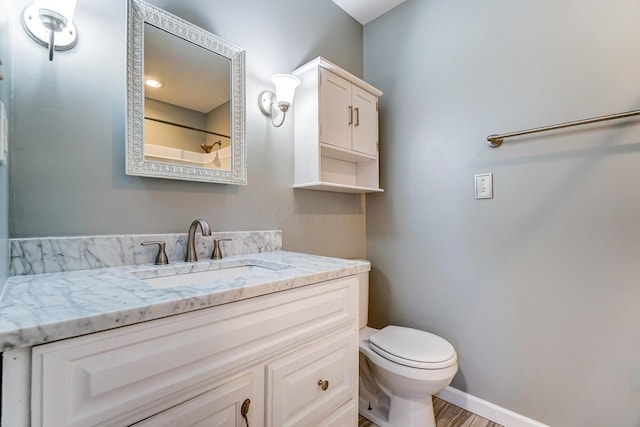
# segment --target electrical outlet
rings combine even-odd
[[[476,174],[474,178],[475,186],[475,199],[488,199],[493,198],[493,186],[492,173],[486,173],[482,174]]]

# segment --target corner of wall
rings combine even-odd
[[[0,75],[2,75],[0,82],[0,100],[4,105],[4,109],[8,120],[10,117],[11,80],[12,48],[12,30],[11,18],[12,4],[11,0],[0,0]],[[9,265],[9,185],[8,158],[0,166],[0,295],[8,277]],[[2,126],[2,118],[0,118],[0,126]]]

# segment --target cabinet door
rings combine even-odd
[[[315,344],[303,348],[276,361],[267,364],[266,407],[267,427],[313,426],[351,399],[356,399],[358,373],[353,370],[357,363],[357,333],[351,329],[345,331],[321,340]],[[356,410],[354,405],[353,414]]]
[[[253,391],[253,376],[249,373],[224,383],[203,394],[140,422],[133,424],[132,427],[243,427],[247,424],[256,425],[259,418],[251,410],[251,402],[256,400]],[[248,408],[246,412],[247,422],[243,416],[243,403]],[[244,403],[248,398],[249,404]]]
[[[320,142],[351,150],[351,129],[352,113],[351,96],[352,84],[340,77],[326,70],[322,69],[320,71],[321,76],[320,95],[319,103],[320,107]]]
[[[354,85],[352,91],[353,115],[354,115],[352,131],[352,150],[374,156],[377,156],[378,130],[378,122],[377,97]]]

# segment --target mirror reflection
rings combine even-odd
[[[127,114],[126,173],[130,175],[205,182],[246,185],[247,175],[245,129],[245,89],[244,50],[209,32],[142,0],[129,0],[127,50]]]
[[[229,171],[231,166],[230,157],[230,60],[172,35],[145,22],[144,29],[144,76],[145,80],[144,160],[157,161],[167,160],[175,163]]]

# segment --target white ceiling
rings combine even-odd
[[[371,21],[392,9],[405,1],[406,0],[333,0],[334,2],[363,25]]]
[[[145,23],[144,38],[144,67],[145,79],[152,78],[163,82],[165,87],[154,89],[145,87],[145,97],[150,98],[206,114],[218,106],[230,100],[230,78],[231,66],[229,60],[210,51],[169,33]]]

